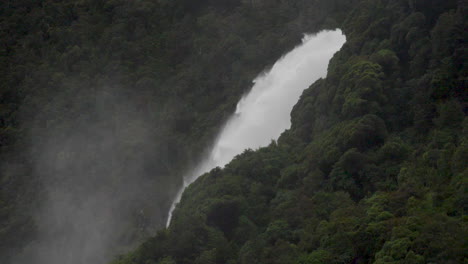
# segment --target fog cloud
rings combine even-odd
[[[31,132],[31,153],[34,164],[34,172],[40,179],[42,192],[40,204],[35,214],[35,220],[37,227],[37,237],[13,263],[20,264],[96,264],[106,263],[118,252],[122,252],[138,240],[152,233],[157,217],[164,218],[163,213],[159,212],[154,200],[157,193],[158,178],[152,172],[151,165],[159,158],[156,152],[154,126],[148,119],[147,114],[141,110],[134,96],[129,95],[122,89],[111,87],[104,87],[88,95],[72,97],[68,95],[56,95],[48,110],[36,118],[41,121],[34,125]],[[56,109],[63,109],[62,114]]]

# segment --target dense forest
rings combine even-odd
[[[61,244],[70,245],[69,238],[85,245],[97,233],[105,233],[106,242],[111,248],[101,249],[104,260],[150,236],[164,225],[170,204],[182,181],[182,175],[198,161],[241,96],[250,88],[252,79],[285,52],[299,42],[303,32],[314,32],[325,21],[330,10],[346,10],[349,5],[319,2],[313,4],[262,2],[206,1],[195,4],[190,1],[50,1],[19,0],[0,2],[0,79],[0,256],[7,262],[16,255],[23,255],[24,248],[40,248],[42,242],[53,247],[39,249],[46,258],[49,250],[62,251]]]
[[[467,262],[467,193],[468,135],[466,75],[467,3],[454,0],[249,0],[198,1],[182,0],[100,1],[8,0],[0,3],[0,256],[8,263],[42,236],[53,240],[58,231],[44,232],[36,211],[49,199],[56,197],[87,207],[83,195],[112,202],[96,209],[110,208],[110,212],[97,218],[115,227],[109,230],[112,248],[102,249],[103,260],[145,241],[136,249],[115,259],[114,264],[255,263],[302,264],[337,263],[440,263],[453,264]],[[168,229],[162,228],[171,200],[181,183],[183,173],[199,160],[240,97],[250,88],[252,79],[300,40],[301,33],[341,27],[348,41],[330,62],[327,78],[318,81],[305,91],[291,114],[292,127],[268,147],[257,150],[246,150],[223,169],[217,168],[201,177],[185,191]],[[48,221],[44,223],[87,234],[82,227],[72,227],[76,208],[71,208],[60,222]],[[61,189],[68,195],[52,196],[50,190]],[[123,223],[106,217],[122,217]]]

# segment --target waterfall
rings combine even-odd
[[[170,209],[166,226],[170,225],[173,211],[180,200],[184,189],[201,175],[216,167],[223,167],[235,156],[241,153],[246,149],[254,149],[268,145],[272,140],[276,140],[284,130],[290,128],[290,113],[304,89],[308,88],[312,83],[321,78],[326,77],[328,64],[333,55],[340,49],[347,39],[339,29],[334,31],[323,31],[314,35],[304,35],[301,44],[278,60],[268,72],[260,75],[254,80],[252,90],[238,102],[236,111],[229,119],[219,134],[215,143],[210,153],[200,164],[184,177],[184,182],[173,202]]]

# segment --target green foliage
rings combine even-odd
[[[81,116],[85,122],[94,112],[64,99],[49,103],[49,94],[63,94],[64,98],[76,97],[92,102],[95,87],[117,82],[128,88],[126,94],[138,101],[142,110],[152,114],[151,122],[169,124],[158,135],[169,143],[153,149],[167,149],[168,158],[156,166],[167,177],[161,187],[176,186],[177,177],[184,166],[201,158],[200,153],[256,74],[294,43],[300,33],[340,24],[349,40],[330,62],[327,78],[318,81],[305,91],[291,114],[292,126],[277,142],[256,151],[246,150],[223,169],[217,168],[201,177],[184,192],[181,203],[176,208],[171,226],[145,242],[133,252],[112,262],[117,264],[178,263],[287,263],[296,264],[341,263],[462,263],[466,260],[468,128],[466,113],[466,53],[464,46],[466,22],[463,16],[466,8],[460,1],[392,1],[388,0],[322,1],[205,1],[195,3],[182,1],[86,2],[70,4],[53,1],[42,7],[30,2],[30,8],[44,13],[40,20],[31,14],[20,20],[27,12],[22,9],[1,9],[9,18],[0,22],[15,32],[14,36],[1,35],[7,60],[1,60],[2,82],[0,97],[2,157],[8,156],[10,147],[23,144],[21,134],[26,125],[18,123],[17,114],[42,113],[32,126],[48,126],[64,133],[74,129],[75,125],[66,125],[61,121]],[[16,240],[11,246],[3,242],[15,230],[27,230],[32,225],[27,216],[21,217],[17,205],[28,202],[14,200],[15,190],[24,188],[21,182],[29,178],[5,174],[2,179],[0,214],[3,223],[0,234],[1,255],[22,244]],[[20,164],[17,171],[29,176],[27,163],[20,154],[1,166]],[[133,153],[145,143],[129,137],[122,143],[125,153]],[[138,128],[138,122],[129,122],[128,133]],[[43,118],[60,110],[65,111],[49,120]],[[169,202],[171,191],[161,190]]]
[[[341,115],[349,118],[361,116],[367,113],[379,113],[380,103],[386,99],[382,97],[381,77],[382,79],[381,67],[368,61],[364,61],[358,60],[357,62],[352,64],[341,79],[338,93],[335,97],[335,102],[342,104],[341,111]]]
[[[104,168],[97,162],[80,165],[91,173],[99,171],[110,177],[102,180],[107,189],[117,190],[129,188],[125,183],[144,179],[150,182],[145,190],[137,190],[136,199],[126,199],[124,208],[130,208],[129,218],[137,220],[129,225],[129,230],[119,230],[129,239],[115,242],[117,247],[129,246],[151,234],[155,228],[162,228],[172,198],[182,182],[182,176],[186,170],[201,159],[201,153],[211,144],[216,132],[235,107],[236,102],[251,85],[251,80],[284,52],[298,43],[303,32],[314,32],[323,22],[338,23],[325,15],[326,11],[345,9],[349,3],[338,6],[284,1],[279,5],[271,1],[210,0],[194,2],[185,0],[165,1],[57,1],[49,0],[38,2],[26,0],[0,2],[0,131],[1,183],[0,196],[10,209],[2,209],[0,222],[5,231],[0,234],[0,241],[10,241],[10,230],[18,230],[18,241],[1,242],[0,255],[6,259],[15,254],[36,236],[30,210],[39,206],[45,194],[33,157],[42,155],[40,144],[58,139],[60,135],[82,135],[85,130],[88,140],[99,142],[96,146],[86,146],[84,151],[95,153],[102,149],[108,139],[104,130],[121,133],[122,139],[114,144],[119,157],[112,168]],[[274,163],[262,174],[252,174],[268,180],[269,173],[277,170]],[[89,183],[83,182],[69,187],[72,195]],[[220,226],[222,221],[213,213],[209,219],[214,226]],[[227,234],[234,233],[236,219],[224,228]],[[62,155],[70,164],[75,164],[72,155],[64,150]],[[142,169],[137,173],[130,171],[137,162]],[[109,97],[116,94],[123,97],[116,103]],[[59,184],[63,181],[58,176],[50,181]],[[30,144],[31,133],[39,144]],[[143,137],[137,134],[143,129],[148,131]],[[74,171],[71,165],[64,172]],[[266,192],[262,186],[257,192]],[[147,214],[141,216],[142,207]]]
[[[325,250],[316,250],[311,253],[307,255],[301,256],[297,262],[295,263],[300,264],[322,264],[335,263],[333,260],[332,254]]]
[[[433,45],[439,45],[442,53],[448,56],[458,47],[432,43],[427,32],[452,40],[453,36],[440,30],[446,25],[453,25],[456,12],[440,9],[440,22],[433,24],[427,22],[436,14],[423,8],[417,3],[404,4],[390,1],[363,1],[349,15],[344,27],[348,37],[348,43],[330,62],[328,79],[318,81],[306,91],[292,112],[292,129],[283,134],[276,144],[255,152],[248,151],[230,163],[224,170],[213,172],[197,181],[189,190],[176,213],[199,213],[190,197],[210,200],[227,194],[236,196],[242,206],[239,212],[241,216],[233,236],[225,236],[237,249],[237,263],[463,263],[464,253],[463,236],[466,236],[466,224],[463,219],[466,197],[462,190],[466,184],[466,120],[462,105],[454,78],[463,68],[449,68],[451,57],[443,64],[429,65],[430,61],[441,56],[431,52]],[[185,219],[177,214],[170,229],[176,228],[176,223]],[[238,182],[229,190],[223,185],[234,180]],[[252,235],[242,235],[242,230],[251,230]],[[435,87],[449,87],[441,92]],[[200,256],[205,256],[205,251],[199,251]],[[415,93],[413,100],[409,93]]]
[[[371,60],[377,63],[381,66],[383,70],[386,74],[390,74],[395,71],[398,67],[399,59],[393,50],[383,49],[375,53],[371,56]]]
[[[173,257],[167,257],[165,258],[164,258],[158,262],[156,263],[159,264],[176,264],[176,262],[171,258]]]

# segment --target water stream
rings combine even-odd
[[[326,77],[328,64],[333,55],[340,49],[347,39],[339,29],[334,31],[323,31],[315,35],[305,35],[301,44],[278,60],[268,72],[262,74],[255,79],[251,91],[238,102],[236,111],[229,119],[221,131],[210,153],[200,164],[184,177],[184,183],[174,200],[168,215],[167,226],[169,226],[172,218],[172,213],[180,199],[185,188],[192,183],[201,175],[216,167],[223,167],[235,156],[241,153],[246,149],[255,149],[268,145],[272,140],[276,140],[284,130],[290,128],[290,113],[303,91],[318,79]]]

